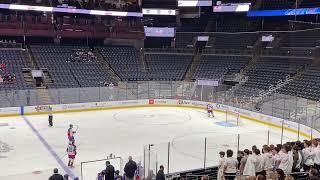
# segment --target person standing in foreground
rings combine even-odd
[[[226,151],[227,157],[227,158],[224,165],[224,171],[225,179],[227,180],[231,180],[235,179],[236,174],[237,170],[238,163],[237,159],[233,157],[233,151],[229,149],[229,150]]]
[[[220,157],[218,167],[218,172],[217,179],[219,180],[223,180],[224,178],[224,173],[223,175],[225,160],[227,159],[223,156],[225,156],[225,152],[221,151],[222,152],[219,152]]]
[[[105,179],[103,180],[114,180],[115,169],[114,169],[113,165],[110,164],[110,161],[106,161],[106,168],[102,173],[105,177]]]
[[[131,156],[130,155],[128,159],[130,160],[126,163],[124,170],[125,174],[125,179],[128,180],[134,180],[135,171],[137,170],[137,166],[136,162],[133,161]]]
[[[54,168],[53,172],[55,173],[48,179],[51,180],[64,180],[64,177],[60,174],[58,173],[58,169],[56,168]]]
[[[164,167],[165,166],[161,165],[159,171],[158,171],[156,176],[156,180],[165,180],[164,169]]]

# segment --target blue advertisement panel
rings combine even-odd
[[[273,10],[256,10],[248,11],[247,14],[248,17],[256,17],[273,16],[288,16],[305,15],[320,14],[320,8],[301,8],[299,9],[291,9]]]

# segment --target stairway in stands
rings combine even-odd
[[[112,77],[112,79],[115,81],[113,82],[117,82],[121,81],[121,78],[119,76],[109,63],[105,59],[98,48],[96,48],[95,47],[94,52],[97,57],[97,60],[104,65],[104,66],[108,72]]]
[[[201,53],[198,51],[197,50],[194,54],[193,60],[192,61],[190,65],[189,66],[188,70],[185,75],[184,78],[184,80],[191,81],[192,78],[195,72],[197,67],[198,67],[199,61],[200,63]]]
[[[40,99],[37,101],[41,103],[38,103],[44,105],[49,105],[53,103],[49,93],[49,90],[47,88],[43,87],[37,87],[37,94]]]

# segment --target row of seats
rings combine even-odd
[[[284,81],[287,77],[291,77],[296,74],[299,70],[303,70],[303,68],[312,62],[312,58],[300,58],[280,56],[271,56],[267,57],[263,57],[244,74],[248,77],[247,81],[243,84],[241,88],[235,92],[237,96],[243,97],[252,94],[252,96],[259,94],[260,91],[268,91],[270,87],[278,84],[279,82]]]
[[[104,82],[112,82],[111,76],[99,61],[95,59],[91,61],[80,61],[72,62],[68,61],[73,53],[75,49],[89,50],[88,47],[70,46],[41,45],[33,45],[31,47],[35,60],[40,68],[47,68],[52,79],[54,83],[48,86],[52,88],[75,87],[89,87],[102,86]]]
[[[224,75],[231,75],[237,73],[239,73],[241,69],[243,69],[248,62],[249,62],[250,58],[249,56],[237,56],[219,55],[215,55],[203,54],[200,59],[200,61],[192,78],[195,79],[205,78],[210,79],[220,79],[224,77]]]
[[[320,64],[311,66],[304,71],[301,75],[297,77],[287,85],[278,91],[280,93],[296,96],[308,99],[316,100],[320,100]]]
[[[23,89],[29,89],[33,88],[32,84],[28,84],[24,79],[23,74],[23,68],[29,68],[29,67],[25,58],[24,57],[22,50],[17,48],[18,49],[1,49],[0,52],[0,64],[5,64],[5,68],[1,68],[0,71],[0,75],[13,74],[16,76],[16,80],[12,82],[7,83],[3,82],[1,83],[0,81],[0,90]]]
[[[172,52],[162,52],[161,49],[159,53],[158,48],[154,51],[150,48],[144,57],[145,65],[140,58],[142,58],[140,52],[136,49],[132,47],[104,47],[99,49],[101,53],[105,59],[111,66],[122,80],[181,80],[183,79],[183,75],[186,73],[187,69],[191,62],[193,54],[186,55],[182,52],[178,51]]]

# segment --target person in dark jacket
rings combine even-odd
[[[159,171],[158,171],[156,176],[156,180],[165,180],[164,169],[164,167],[165,166],[161,165]]]
[[[64,180],[64,177],[60,174],[58,173],[58,169],[56,168],[54,168],[53,172],[55,173],[48,179],[51,180]]]
[[[111,165],[109,161],[106,161],[106,168],[102,173],[105,177],[105,179],[103,180],[114,180],[114,176],[115,170],[113,166]]]
[[[134,180],[135,171],[137,170],[137,166],[136,162],[133,161],[131,156],[130,155],[128,159],[130,160],[126,163],[124,170],[125,174],[125,179],[128,180]]]

